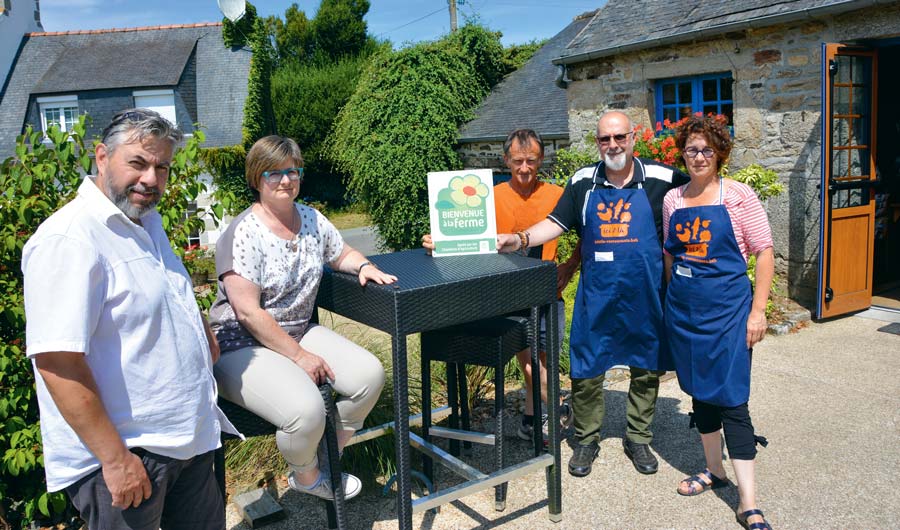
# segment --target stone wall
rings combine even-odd
[[[503,141],[487,141],[483,142],[460,143],[456,149],[463,159],[464,168],[478,169],[487,168],[499,172],[508,173],[509,171],[503,160]],[[556,159],[556,151],[569,146],[569,141],[565,139],[556,139],[548,140],[544,139],[544,163],[541,170],[548,173]]]
[[[807,304],[814,300],[818,270],[820,200],[818,186],[821,179],[821,43],[892,37],[900,34],[900,4],[867,9],[831,18],[749,30],[702,41],[648,49],[569,66],[568,108],[570,137],[574,143],[584,145],[588,134],[594,130],[599,114],[607,109],[620,109],[636,122],[649,126],[655,125],[655,81],[668,78],[730,71],[733,77],[735,147],[730,163],[732,170],[757,162],[778,172],[788,192],[770,200],[766,207],[773,230],[778,271],[788,282],[790,296]]]

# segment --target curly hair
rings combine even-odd
[[[709,146],[713,148],[716,153],[717,172],[721,171],[722,167],[726,164],[733,146],[733,141],[729,130],[725,121],[712,116],[693,115],[685,120],[677,130],[675,136],[675,145],[682,153],[689,138],[693,134],[700,134],[706,139]]]

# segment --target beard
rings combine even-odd
[[[614,171],[620,171],[624,169],[627,163],[628,159],[625,151],[622,151],[611,156],[608,152],[603,155],[603,159],[608,168],[612,169]]]
[[[108,197],[126,216],[133,220],[138,219],[151,210],[155,208],[159,201],[161,196],[158,188],[154,187],[146,187],[139,184],[126,187],[124,190],[116,189],[110,185]],[[153,195],[149,203],[143,204],[136,204],[129,201],[128,194],[134,191],[145,194],[152,193]]]

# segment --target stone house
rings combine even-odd
[[[569,145],[569,132],[566,109],[566,91],[558,86],[555,81],[560,70],[552,61],[564,51],[565,47],[589,22],[595,12],[589,12],[575,18],[569,25],[548,41],[520,68],[511,74],[495,87],[474,112],[476,117],[461,127],[457,149],[463,158],[464,168],[488,168],[494,170],[495,182],[509,179],[509,171],[503,161],[503,144],[510,131],[520,128],[530,128],[538,132],[544,141],[545,161],[542,170],[546,173],[555,161],[555,151]]]
[[[810,306],[820,318],[863,309],[873,304],[900,308],[900,103],[889,88],[900,83],[900,2],[879,0],[745,0],[741,2],[708,2],[697,0],[653,0],[642,2],[610,0],[552,62],[566,69],[569,138],[582,143],[604,109],[621,109],[636,122],[650,127],[666,118],[674,120],[694,112],[726,114],[732,122],[735,146],[729,165],[732,170],[756,163],[776,171],[788,191],[766,205],[773,231],[778,272],[786,280],[790,296]]]
[[[154,109],[190,135],[198,124],[207,136],[203,147],[229,146],[241,143],[241,128],[251,53],[248,49],[225,47],[221,23],[194,24],[101,30],[26,33],[21,39],[5,90],[0,95],[0,159],[14,154],[15,139],[29,124],[34,130],[45,131],[51,123],[65,130],[72,126],[80,114],[90,115],[86,138],[98,137],[117,111],[133,107]],[[207,231],[197,235],[196,244],[211,244],[218,236],[218,231],[209,222]],[[198,207],[208,206],[209,196],[198,199]]]

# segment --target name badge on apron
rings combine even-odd
[[[682,265],[680,264],[676,264],[676,274],[677,274],[684,277],[688,277],[688,278],[692,277],[692,272],[690,268]]]
[[[594,253],[594,262],[610,262],[614,261],[614,253],[610,251],[598,251]]]

